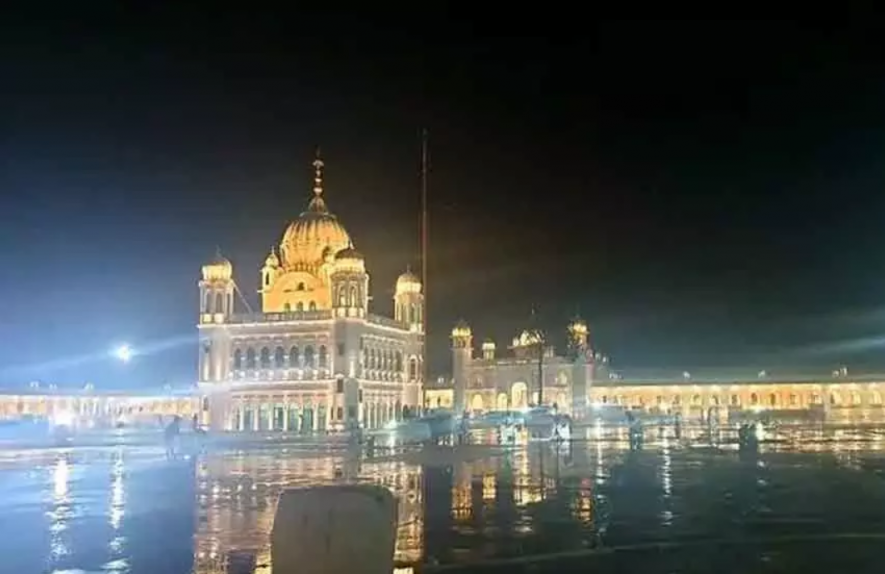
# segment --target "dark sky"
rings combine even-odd
[[[312,149],[321,144],[327,165],[327,199],[368,259],[377,310],[388,314],[395,276],[409,264],[419,267],[419,129],[428,126],[431,140],[431,345],[434,371],[447,369],[447,332],[459,316],[502,343],[528,322],[532,306],[553,338],[562,337],[567,319],[577,311],[589,321],[595,344],[623,368],[659,368],[665,373],[703,367],[785,368],[789,366],[885,368],[885,350],[876,339],[885,332],[885,68],[875,26],[864,22],[832,22],[826,27],[779,23],[593,23],[578,14],[555,21],[469,21],[483,14],[294,15],[205,12],[129,12],[120,8],[98,12],[3,18],[0,69],[0,214],[2,382],[30,380],[92,381],[109,386],[185,383],[195,376],[198,267],[220,246],[235,266],[238,284],[254,300],[262,258],[310,198]],[[106,349],[123,340],[148,351],[124,371],[105,358]]]

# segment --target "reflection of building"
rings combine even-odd
[[[205,419],[214,429],[307,431],[337,427],[357,421],[372,428],[421,405],[423,362],[423,293],[419,278],[406,271],[396,282],[393,319],[369,313],[369,277],[363,256],[355,249],[348,232],[328,208],[323,196],[323,162],[317,157],[314,194],[305,211],[287,227],[278,249],[272,249],[261,270],[261,313],[237,312],[232,263],[220,256],[203,267],[200,284],[200,386],[211,397]]]
[[[258,568],[257,574],[270,572],[270,536],[279,496],[284,489],[335,483],[335,466],[343,461],[326,456],[312,456],[301,453],[281,456],[273,452],[266,453],[250,452],[206,457],[206,462],[197,470],[197,496],[198,518],[195,540],[194,574],[227,574],[230,563],[243,556],[250,558]],[[377,483],[390,489],[398,500],[398,528],[395,559],[398,563],[418,563],[423,557],[423,499],[421,491],[421,472],[419,468],[399,462],[363,464],[358,480]]]
[[[556,405],[560,410],[577,413],[585,409],[592,380],[605,371],[605,358],[594,354],[589,346],[587,325],[576,318],[569,326],[569,345],[567,353],[559,354],[537,333],[526,331],[514,339],[508,357],[499,353],[494,342],[487,340],[482,344],[480,356],[475,356],[471,329],[464,323],[460,323],[452,330],[453,378],[450,386],[430,388],[425,393],[425,405],[430,408],[443,407],[479,412],[493,410],[519,409],[538,404]]]

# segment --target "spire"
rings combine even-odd
[[[323,175],[324,162],[321,158],[320,149],[318,145],[315,154],[315,158],[312,164],[315,170],[314,185],[313,191],[317,197],[321,196],[323,192],[323,183],[322,179]]]
[[[316,147],[315,158],[311,165],[314,167],[314,185],[313,190],[314,196],[308,207],[308,211],[316,213],[328,213],[327,206],[322,198],[323,190],[323,177],[324,163],[321,157],[319,145]]]

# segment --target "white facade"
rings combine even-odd
[[[219,256],[204,267],[200,284],[200,344],[199,385],[209,400],[203,419],[213,430],[309,432],[339,429],[358,423],[371,429],[419,408],[422,403],[424,329],[422,284],[408,271],[397,280],[393,319],[369,313],[369,277],[362,255],[356,251],[346,230],[328,210],[322,196],[322,162],[317,159],[314,197],[306,210],[288,226],[280,246],[269,254],[261,271],[262,312],[237,312],[232,263]]]

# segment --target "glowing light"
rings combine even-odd
[[[71,427],[74,421],[74,415],[69,411],[61,411],[54,414],[52,418],[53,424],[57,426],[66,426]]]
[[[121,361],[125,363],[129,362],[133,356],[133,352],[130,346],[126,344],[118,346],[114,351],[114,356]]]
[[[115,530],[119,529],[124,515],[125,502],[124,473],[124,467],[122,458],[118,458],[114,465],[112,473],[113,478],[111,490],[111,495],[110,514],[109,519],[111,527]]]
[[[68,491],[69,469],[67,462],[64,458],[59,458],[53,470],[53,475],[54,493],[55,497],[58,502],[65,501]]]

